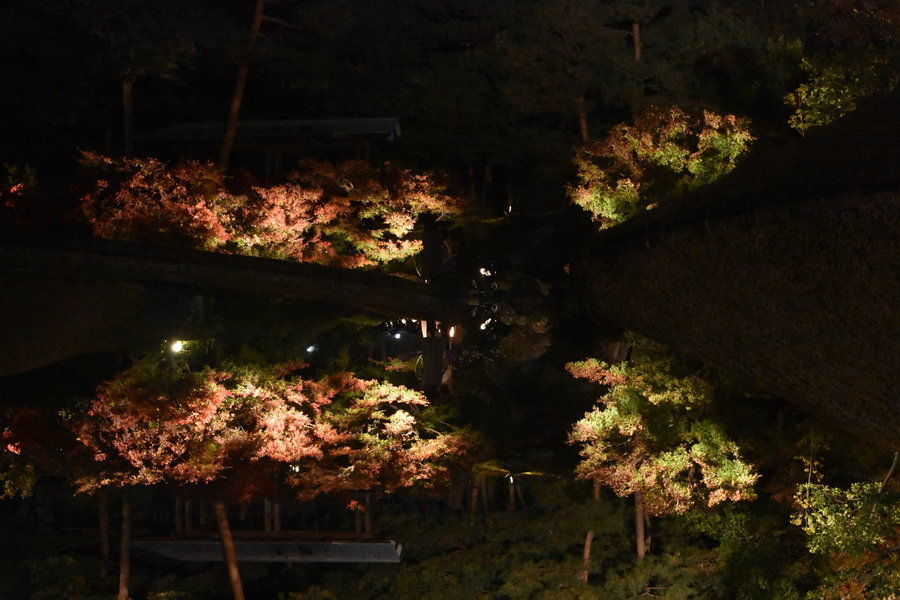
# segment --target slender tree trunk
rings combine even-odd
[[[642,48],[640,32],[640,21],[632,21],[632,33],[634,56],[634,62],[641,62],[641,56]]]
[[[105,491],[100,491],[97,498],[98,502],[98,524],[102,562],[100,572],[100,577],[106,577],[110,556],[109,519],[108,498]]]
[[[583,551],[583,564],[584,568],[580,575],[580,579],[584,584],[588,583],[590,560],[591,550],[594,532],[591,530],[586,533]]]
[[[130,558],[131,516],[131,505],[127,498],[123,498],[122,505],[122,514],[121,537],[119,564],[119,584],[117,600],[129,600]]]
[[[372,521],[374,505],[373,497],[371,492],[365,492],[365,511],[364,518],[365,530],[367,534],[372,534],[372,530],[373,526]]]
[[[890,468],[879,488],[879,493],[883,493],[888,483],[896,469],[898,463],[898,459],[900,459],[900,452],[895,452],[894,454],[892,463]]]
[[[245,600],[244,592],[242,586],[239,573],[235,546],[228,521],[224,501],[218,500],[214,504],[214,508],[217,520],[225,558],[229,579],[233,594],[234,600]]]
[[[134,77],[126,74],[122,78],[121,82],[122,90],[122,116],[123,138],[123,155],[130,156],[133,152],[133,89]]]
[[[599,504],[601,497],[601,492],[600,494],[601,487],[599,481],[593,481],[593,500],[595,504]]]
[[[636,556],[638,561],[642,561],[646,555],[645,536],[645,511],[642,493],[638,491],[634,493],[635,513]]]
[[[249,71],[249,56],[239,65],[230,105],[229,114],[225,129],[217,163],[219,171],[224,172],[227,168],[237,129],[240,110]],[[264,8],[266,0],[256,0],[254,14],[250,32],[250,37],[248,45],[248,53],[254,48],[260,30],[264,15]]]
[[[470,525],[474,524],[477,510],[478,495],[479,491],[478,485],[473,483],[470,492],[469,519]]]
[[[587,123],[586,104],[584,95],[580,95],[576,101],[577,105],[579,124],[581,138],[583,143],[588,143],[590,139]]]
[[[515,493],[515,483],[514,479],[511,474],[508,479],[508,510],[515,510],[516,506]]]

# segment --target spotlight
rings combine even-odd
[[[174,353],[181,353],[184,349],[184,342],[180,340],[174,340],[170,346],[170,350]]]

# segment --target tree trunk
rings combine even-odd
[[[636,21],[632,21],[632,35],[634,55],[634,62],[641,62],[641,57],[642,47],[640,33],[640,22]]]
[[[593,483],[593,500],[596,505],[600,502],[601,496],[600,491],[601,487],[599,482],[595,481]]]
[[[241,584],[235,547],[227,517],[224,501],[218,500],[214,504],[214,508],[217,520],[230,583],[232,589],[234,600],[245,600],[244,592]]]
[[[133,152],[133,89],[134,77],[130,75],[126,74],[122,76],[121,84],[122,88],[122,109],[123,145],[123,155],[130,156]]]
[[[100,572],[100,577],[105,577],[107,573],[107,569],[110,557],[109,522],[108,497],[104,491],[98,492],[98,524],[102,562]]]
[[[131,505],[127,498],[123,498],[122,505],[122,515],[121,538],[119,565],[119,586],[117,600],[129,600],[129,593],[128,593],[130,574],[130,549],[131,527]]]
[[[591,550],[593,537],[595,533],[591,530],[586,533],[583,551],[583,564],[584,568],[580,576],[580,580],[586,585],[588,582]]]
[[[219,171],[224,172],[227,168],[237,129],[240,110],[249,71],[249,55],[239,66],[231,101],[228,118],[225,129],[217,163]],[[256,0],[256,2],[248,46],[248,53],[254,48],[260,29],[264,14],[265,0]]]
[[[634,493],[635,511],[635,524],[636,546],[636,556],[638,561],[642,561],[646,555],[645,536],[645,511],[642,493],[638,491]]]
[[[586,104],[584,95],[581,95],[577,100],[577,105],[579,124],[581,138],[583,143],[589,143],[590,139],[587,123]]]

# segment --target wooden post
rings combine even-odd
[[[183,503],[184,507],[184,530],[186,533],[190,533],[193,531],[192,516],[192,501],[185,499]]]
[[[600,483],[597,481],[593,481],[593,499],[595,504],[599,503],[601,498],[600,491]]]
[[[508,477],[508,510],[515,510],[516,506],[515,501],[515,482],[511,473]]]
[[[282,528],[281,519],[281,504],[279,500],[275,500],[273,503],[273,530],[277,533],[281,532]]]
[[[239,573],[235,547],[227,517],[224,501],[218,500],[214,504],[214,509],[216,516],[224,553],[229,579],[233,594],[234,600],[245,600],[244,594]]]
[[[472,485],[470,494],[469,515],[469,519],[470,525],[473,525],[475,521],[475,517],[477,509],[478,493],[479,489],[477,485]]]
[[[373,498],[371,492],[366,491],[365,496],[365,532],[371,534],[372,532],[372,524]]]
[[[269,498],[264,498],[263,503],[263,527],[264,531],[268,533],[272,531],[271,520],[271,502]]]
[[[482,474],[479,478],[479,484],[481,488],[482,507],[483,505],[485,523],[488,524],[491,522],[489,508],[489,497],[487,483],[487,478],[486,474]]]
[[[119,563],[119,584],[117,600],[130,600],[128,591],[130,574],[130,549],[131,527],[131,506],[126,496],[122,501],[122,516],[121,537]]]

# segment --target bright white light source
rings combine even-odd
[[[480,327],[481,330],[486,330],[488,326],[492,321],[492,318],[489,318],[481,324]]]
[[[452,338],[455,336],[455,326],[451,326],[449,332],[449,337]]]
[[[310,345],[306,348],[306,352],[308,353],[312,353],[316,350],[316,346],[314,345]]]
[[[171,351],[175,353],[179,353],[183,351],[184,347],[183,341],[179,340],[175,340],[170,346]]]
[[[398,339],[398,341],[401,337],[401,333],[399,332],[398,332],[393,335],[394,339]]]
[[[484,276],[488,277],[492,275],[492,271],[486,268],[482,267],[479,269],[479,273],[483,276]]]

